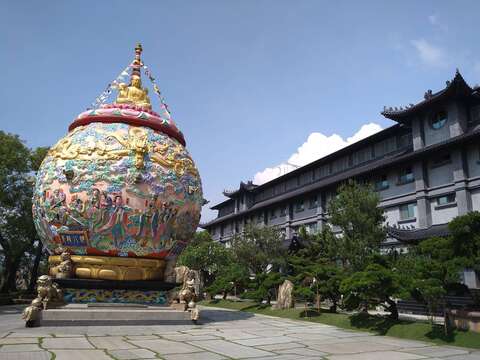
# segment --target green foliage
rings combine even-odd
[[[247,269],[243,266],[237,263],[231,263],[221,268],[216,275],[215,279],[211,285],[207,289],[208,293],[215,294],[222,293],[224,298],[226,298],[227,294],[233,292],[236,294],[239,288],[242,289],[248,284],[249,280],[249,274]]]
[[[249,299],[253,299],[258,302],[265,300],[268,305],[272,299],[276,297],[278,286],[284,281],[285,277],[278,272],[271,272],[265,273],[257,273],[250,283],[247,291],[241,296]]]
[[[286,253],[283,247],[283,236],[276,228],[264,226],[265,227],[256,227],[251,225],[246,227],[244,232],[240,235],[237,235],[232,241],[232,249],[236,259],[239,263],[245,266],[251,273],[256,274],[264,273],[268,270],[278,271],[285,263],[285,259]]]
[[[304,240],[305,244],[304,248],[289,256],[288,261],[290,268],[290,278],[294,284],[294,294],[297,299],[309,302],[314,302],[318,295],[321,299],[331,301],[331,309],[334,313],[341,298],[340,288],[340,284],[345,275],[345,270],[335,263],[335,255],[333,239],[333,235],[328,227],[323,232],[313,235],[299,233]]]
[[[365,267],[367,259],[373,254],[378,252],[381,242],[385,239],[384,218],[383,210],[379,206],[379,196],[369,185],[361,185],[353,181],[349,182],[340,186],[337,196],[329,202],[328,210],[330,217],[330,224],[337,227],[341,230],[342,235],[335,238],[335,247],[337,255],[344,267],[350,267],[355,271],[361,270]]]
[[[457,258],[457,263],[473,269],[478,272],[480,272],[480,212],[476,211],[454,218],[449,224],[449,229],[451,233],[451,238],[454,256]]]
[[[331,310],[333,312],[335,312],[337,308],[337,304],[340,302],[342,294],[340,290],[340,286],[346,275],[345,271],[341,268],[333,264],[326,264],[317,268],[315,274],[316,284],[315,282],[316,289],[321,298],[328,300],[332,303]]]
[[[213,240],[209,232],[205,230],[201,230],[203,231],[197,231],[194,236],[193,240],[189,243],[189,246],[196,246],[202,243],[206,243],[214,241]]]
[[[15,291],[16,287],[15,280],[16,274],[22,263],[31,270],[24,273],[36,273],[36,268],[32,268],[32,262],[38,267],[38,261],[33,261],[34,257],[41,256],[41,251],[35,251],[35,243],[37,248],[41,246],[34,227],[31,208],[32,204],[31,200],[33,192],[33,172],[37,170],[47,151],[44,147],[32,151],[25,146],[18,136],[0,131],[0,253],[4,264],[0,281],[0,292]]]
[[[383,265],[376,263],[368,265],[363,271],[356,272],[347,278],[343,280],[340,287],[340,291],[345,295],[345,304],[348,309],[356,309],[367,304],[380,305],[384,306],[390,312],[393,318],[398,318],[398,313],[395,302],[391,299],[401,291],[399,279],[396,273]]]
[[[179,257],[178,262],[180,265],[184,265],[192,269],[201,271],[200,272],[205,286],[210,286],[215,279],[216,274],[223,268],[230,265],[234,261],[232,252],[219,243],[212,240],[208,233],[204,232],[196,233],[195,240],[190,244],[189,244]]]

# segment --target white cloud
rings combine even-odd
[[[351,144],[382,130],[380,125],[373,123],[364,124],[353,136],[343,139],[339,134],[333,134],[328,136],[318,132],[311,133],[303,144],[298,148],[296,152],[289,157],[288,161],[280,164],[276,166],[267,168],[262,171],[255,174],[253,182],[260,185],[293,170],[298,167],[302,166],[321,158]]]
[[[433,25],[438,25],[438,15],[436,14],[431,14],[433,15],[429,15],[428,18],[429,22]]]
[[[447,63],[446,55],[445,51],[441,48],[430,43],[424,39],[419,39],[415,40],[411,40],[411,43],[417,52],[417,54],[422,62],[427,65],[431,66],[442,67],[446,65]]]
[[[428,20],[430,24],[434,27],[443,31],[444,32],[448,32],[449,29],[447,24],[446,23],[441,21],[440,18],[441,17],[437,14],[432,14],[428,16]]]

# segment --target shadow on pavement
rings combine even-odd
[[[201,323],[221,322],[228,321],[245,320],[253,317],[255,314],[245,312],[237,311],[233,311],[217,309],[205,308],[201,308]]]
[[[0,315],[15,314],[21,314],[23,310],[27,305],[3,305],[5,306],[0,306]]]

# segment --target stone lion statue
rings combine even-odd
[[[199,319],[199,311],[196,305],[198,294],[196,293],[196,289],[198,282],[198,272],[190,269],[186,266],[180,266],[175,268],[176,282],[182,284],[182,285],[176,297],[176,299],[180,304],[184,304],[184,311],[190,311],[191,315],[191,319],[195,322]]]

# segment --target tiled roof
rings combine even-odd
[[[432,90],[428,90],[424,95],[424,100],[416,104],[410,104],[405,107],[385,107],[383,112],[381,112],[382,115],[392,120],[402,122],[405,118],[410,116],[414,113],[422,110],[433,103],[448,97],[464,97],[472,94],[473,90],[465,81],[457,68],[454,78],[450,81],[447,81],[444,89],[432,94]]]
[[[366,174],[372,171],[389,167],[393,165],[408,161],[414,158],[428,155],[448,146],[458,144],[477,138],[480,134],[480,126],[469,132],[423,148],[416,151],[409,151],[397,152],[379,159],[371,161],[362,165],[355,167],[343,172],[328,176],[323,179],[310,184],[257,203],[245,210],[235,213],[229,214],[220,218],[217,218],[203,225],[202,228],[204,228],[227,220],[246,215],[255,211],[297,196],[309,193],[322,188],[336,184],[347,179]]]
[[[400,241],[409,242],[417,241],[432,237],[443,237],[449,235],[448,224],[439,224],[437,225],[433,225],[427,228],[415,229],[406,229],[391,227],[387,227],[387,234],[391,237],[396,239]]]

